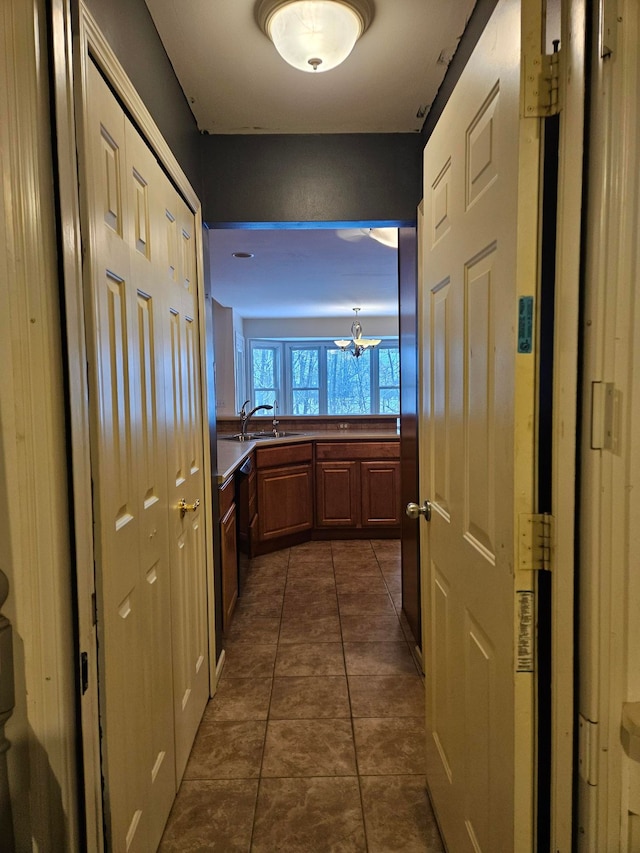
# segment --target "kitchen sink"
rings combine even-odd
[[[272,431],[266,432],[253,433],[251,438],[258,439],[273,439],[277,438],[295,436],[302,435],[302,433],[293,432],[285,431]]]
[[[271,439],[301,435],[302,433],[283,431],[273,432],[275,431],[265,431],[263,432],[249,432],[243,435],[244,434],[239,433],[227,435],[219,435],[218,438],[225,440],[241,442],[245,441]]]

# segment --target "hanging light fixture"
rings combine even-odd
[[[362,327],[358,319],[358,312],[362,309],[358,308],[353,308],[356,318],[351,326],[352,337],[350,340],[344,339],[338,340],[334,340],[334,344],[344,352],[350,352],[354,357],[359,358],[366,349],[375,347],[381,343],[381,339],[362,338]],[[350,348],[353,344],[353,349]]]
[[[356,42],[368,27],[373,17],[373,6],[371,0],[259,0],[255,8],[256,19],[260,27],[271,40],[284,60],[297,69],[309,72],[327,71],[341,64],[350,54]]]

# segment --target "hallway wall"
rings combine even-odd
[[[406,224],[415,223],[417,205],[421,196],[422,143],[419,134],[359,134],[271,135],[226,135],[202,137],[203,179],[204,185],[203,208],[207,223],[238,222],[356,222],[389,221]]]
[[[160,40],[144,0],[111,0],[107,3],[102,0],[85,0],[85,4],[91,13],[151,114],[172,151],[199,197],[201,190],[200,136],[193,116]],[[78,0],[72,0],[72,6],[77,8]]]
[[[386,221],[409,225],[415,224],[417,206],[421,198],[422,150],[429,132],[455,84],[497,0],[479,0],[421,134],[293,134],[201,135],[143,0],[85,0],[88,7],[132,81],[202,201],[204,221],[208,224],[282,222],[357,222]]]

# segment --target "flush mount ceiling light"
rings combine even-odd
[[[341,64],[349,55],[358,39],[368,27],[373,17],[373,5],[371,0],[259,0],[255,8],[256,19],[260,27],[271,40],[284,60],[297,69],[309,72],[327,71]]]
[[[362,309],[358,308],[353,308],[356,318],[351,326],[352,340],[346,340],[343,339],[334,341],[335,345],[340,348],[343,352],[349,352],[356,358],[360,357],[365,350],[370,347],[373,348],[381,343],[381,339],[368,339],[362,337],[362,327],[358,319],[358,312]],[[353,349],[350,349],[351,345],[353,345]]]
[[[388,247],[398,249],[398,229],[394,227],[379,227],[377,228],[370,228],[368,233],[371,238]]]

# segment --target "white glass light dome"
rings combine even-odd
[[[257,13],[259,23],[270,38],[283,59],[297,69],[308,72],[321,72],[331,70],[343,62],[350,54],[356,42],[368,25],[372,16],[370,4],[361,0],[286,0],[264,0],[259,5]]]

